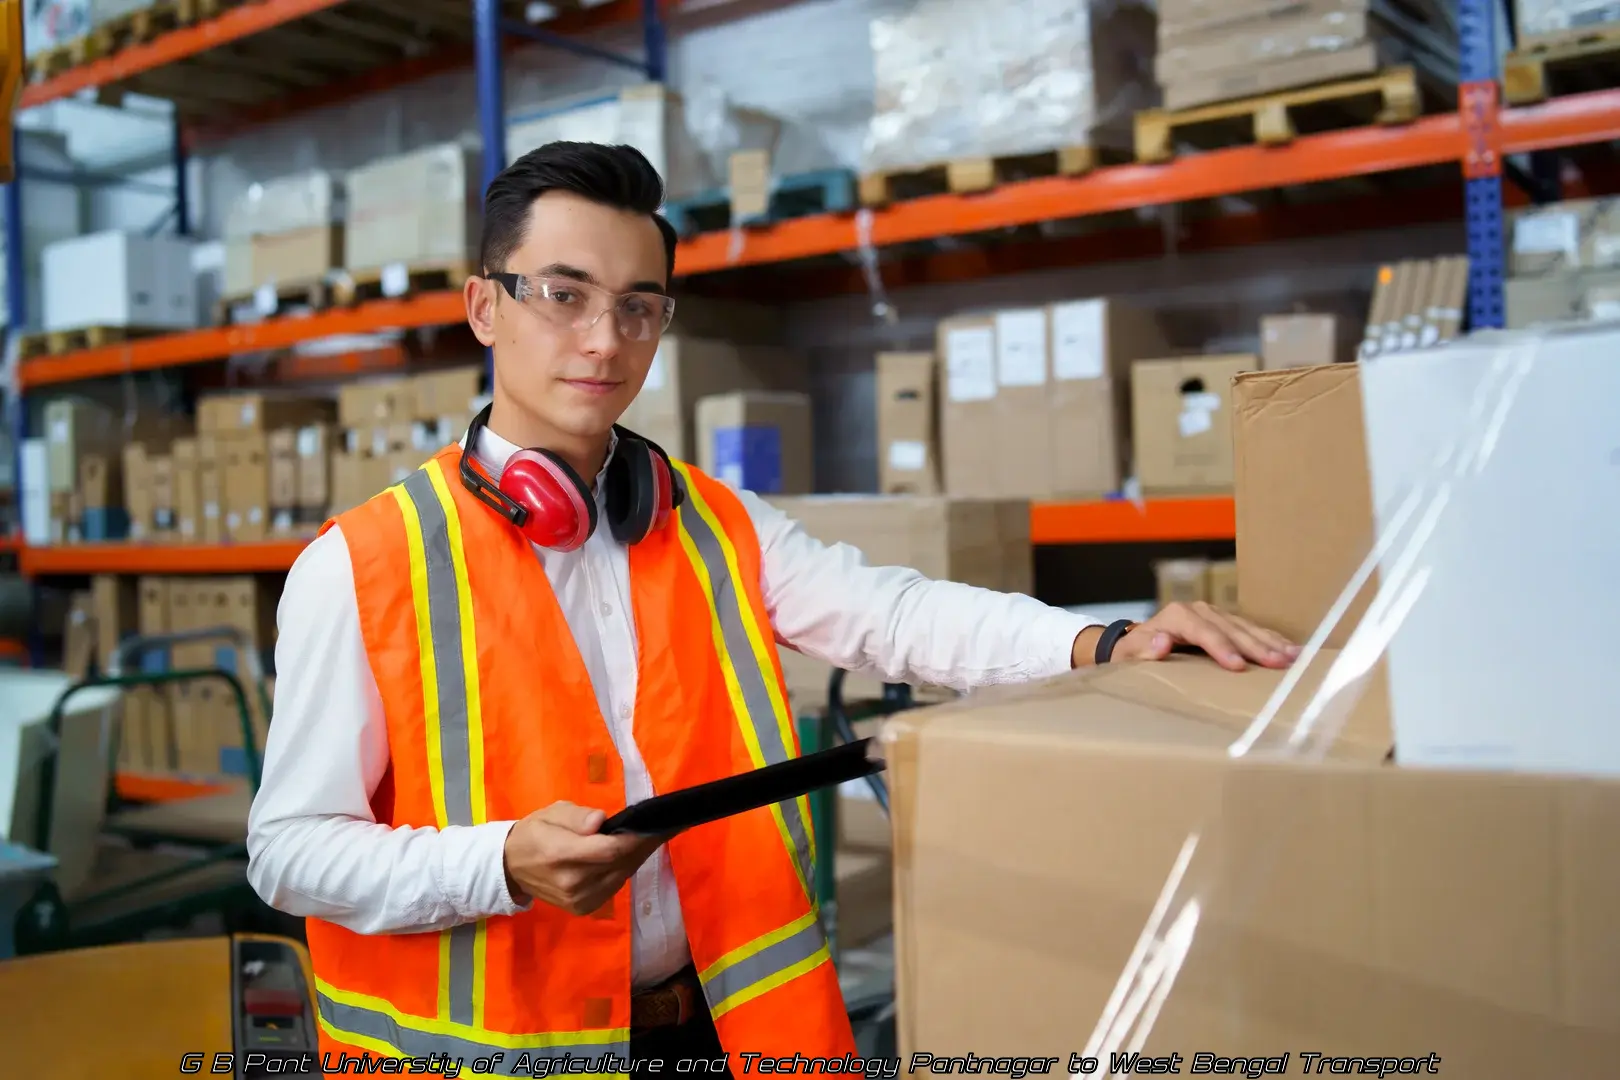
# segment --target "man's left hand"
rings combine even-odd
[[[1179,644],[1200,649],[1229,671],[1242,671],[1251,663],[1270,668],[1287,668],[1299,654],[1300,647],[1278,634],[1231,613],[1223,612],[1202,601],[1190,604],[1172,603],[1119,639],[1112,652],[1111,661],[1166,659]],[[1102,627],[1083,630],[1076,640],[1073,653],[1074,667],[1091,666]]]

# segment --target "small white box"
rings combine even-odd
[[[196,327],[199,306],[197,277],[192,265],[192,243],[184,238],[109,231],[51,243],[43,252],[44,330],[54,331],[106,326],[181,329]]]

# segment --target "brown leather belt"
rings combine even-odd
[[[655,987],[633,992],[631,1000],[631,1026],[634,1031],[681,1025],[696,1016],[706,1005],[695,968],[689,966],[665,982]]]

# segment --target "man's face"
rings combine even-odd
[[[518,302],[499,282],[470,281],[467,294],[474,329],[482,343],[493,348],[497,389],[518,408],[565,436],[587,438],[607,433],[642,387],[658,344],[659,322],[634,317],[646,308],[633,300],[618,305],[622,293],[665,293],[667,257],[659,228],[649,216],[604,206],[567,192],[551,191],[537,199],[530,210],[526,235],[506,266],[485,269],[525,275]]]

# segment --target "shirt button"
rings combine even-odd
[[[619,716],[623,719],[630,719],[632,712],[632,708],[630,704],[626,703],[621,705],[618,710]]]
[[[611,617],[613,613],[613,608],[611,604],[607,603],[602,603],[600,610],[603,617]]]
[[[652,906],[651,902],[644,902],[641,907],[642,913],[644,915],[650,916],[652,910]]]

